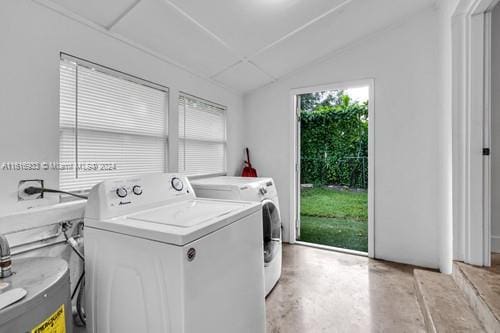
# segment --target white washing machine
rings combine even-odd
[[[87,328],[89,332],[119,332],[232,333],[236,332],[265,333],[264,271],[262,265],[262,228],[260,204],[196,198],[190,185],[186,178],[171,174],[157,174],[104,182],[97,185],[91,190],[85,213],[86,298]]]
[[[276,284],[281,276],[282,257],[282,235],[280,211],[277,191],[274,182],[272,178],[260,178],[219,176],[221,177],[202,178],[190,180],[197,197],[213,198],[231,200],[239,200],[257,202],[261,202],[263,230],[264,255],[265,293],[268,295]]]

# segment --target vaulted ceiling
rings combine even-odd
[[[177,64],[239,92],[246,92],[267,84],[327,54],[345,46],[373,32],[381,29],[432,4],[436,0],[105,0],[50,0],[70,11],[104,28],[152,51]]]

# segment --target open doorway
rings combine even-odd
[[[373,255],[373,208],[372,167],[373,155],[372,142],[373,134],[371,130],[373,119],[373,85],[371,81],[366,81],[306,89],[302,89],[294,95],[296,114],[296,212],[296,241],[318,246]]]

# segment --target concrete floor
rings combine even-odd
[[[354,332],[425,332],[423,317],[416,299],[414,281],[412,273],[414,267],[380,261],[298,245],[285,245],[283,255],[283,273],[280,281],[267,299],[267,333],[279,333]]]

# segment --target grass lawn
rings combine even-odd
[[[313,188],[311,189],[302,189],[301,194],[301,233],[300,240],[313,243],[367,252],[368,248],[367,205],[367,193],[325,188]]]

